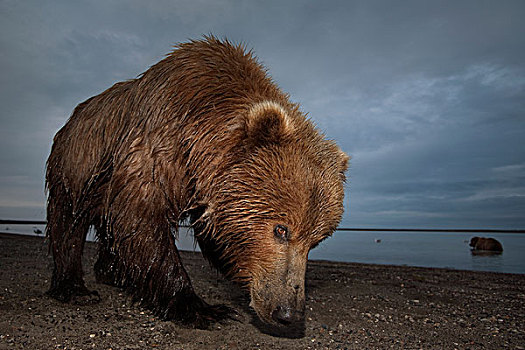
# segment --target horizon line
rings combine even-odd
[[[364,227],[352,228],[342,227],[335,230],[336,231],[344,231],[353,232],[357,231],[366,232],[455,232],[459,233],[463,232],[468,233],[512,233],[521,234],[525,233],[525,229],[487,229],[457,228],[362,228]],[[47,220],[22,220],[0,219],[0,224],[29,225],[47,225]],[[191,228],[191,225],[180,225],[178,227]]]

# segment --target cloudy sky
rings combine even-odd
[[[45,219],[44,170],[53,135],[65,122],[76,104],[102,91],[116,82],[135,77],[168,53],[173,44],[210,33],[250,46],[269,70],[275,81],[297,101],[326,135],[335,140],[352,158],[343,226],[394,227],[420,227],[525,228],[525,1],[236,1],[232,0],[90,1],[19,1],[1,0],[0,10],[0,218]]]

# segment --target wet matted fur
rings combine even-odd
[[[100,249],[95,268],[97,281],[123,287],[164,318],[181,320],[201,327],[224,316],[228,310],[222,307],[208,305],[194,293],[190,280],[181,262],[175,243],[178,224],[189,219],[203,253],[220,271],[248,288],[252,299],[251,305],[264,322],[283,325],[301,322],[303,315],[305,294],[304,279],[308,251],[334,232],[342,216],[345,174],[349,158],[331,141],[327,140],[272,81],[251,53],[240,46],[210,36],[201,40],[180,44],[175,50],[136,79],[120,83],[78,105],[64,127],[56,134],[47,165],[46,182],[48,193],[47,231],[54,260],[54,270],[49,295],[63,301],[94,295],[84,285],[81,261],[82,248],[89,227],[95,227]]]
[[[472,237],[470,242],[469,245],[471,246],[473,251],[483,251],[499,253],[503,252],[503,248],[501,243],[497,240],[493,238],[478,237],[476,236],[477,237]]]

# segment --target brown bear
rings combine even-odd
[[[345,175],[349,158],[333,141],[327,140],[276,85],[253,55],[241,46],[211,36],[178,45],[171,54],[135,79],[119,83],[78,105],[64,127],[56,134],[47,164],[46,183],[48,194],[47,231],[54,260],[54,268],[49,295],[61,301],[98,299],[99,294],[84,287],[81,254],[88,229],[94,226],[99,244],[99,257],[95,265],[96,281],[122,287],[164,319],[180,320],[201,327],[227,316],[231,309],[207,304],[195,294],[175,244],[178,225],[188,221],[204,256],[226,276],[246,287],[251,297],[250,305],[265,323],[286,326],[304,321],[305,291],[305,271],[309,251],[334,232],[342,216]]]
[[[473,237],[470,242],[469,246],[471,246],[473,251],[489,251],[493,252],[500,253],[504,250],[500,242],[493,238],[475,237]]]

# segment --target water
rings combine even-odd
[[[310,253],[309,259],[317,259],[376,264],[401,265],[428,267],[438,267],[465,270],[487,271],[525,274],[525,234],[502,234],[498,233],[484,234],[460,233],[438,233],[426,232],[422,233],[384,232],[343,232],[339,231]],[[476,236],[494,237],[502,243],[504,250],[502,255],[473,255],[468,244],[471,237]],[[380,243],[375,242],[380,239]]]
[[[525,234],[508,234],[436,233],[426,232],[422,233],[384,232],[349,232],[337,231],[333,237],[326,240],[318,247],[310,252],[309,258],[336,261],[377,264],[448,268],[464,270],[487,271],[525,274]],[[504,250],[503,254],[486,256],[471,254],[468,244],[470,238],[477,235],[496,238],[502,243]],[[32,232],[36,229],[44,230],[44,226],[40,225],[33,226],[23,225],[4,225],[10,228],[1,227],[0,231],[36,235]],[[186,228],[181,228],[177,245],[181,250],[194,250],[193,239],[190,232]],[[94,240],[93,232],[89,233],[88,240]],[[380,244],[375,242],[381,240]]]

